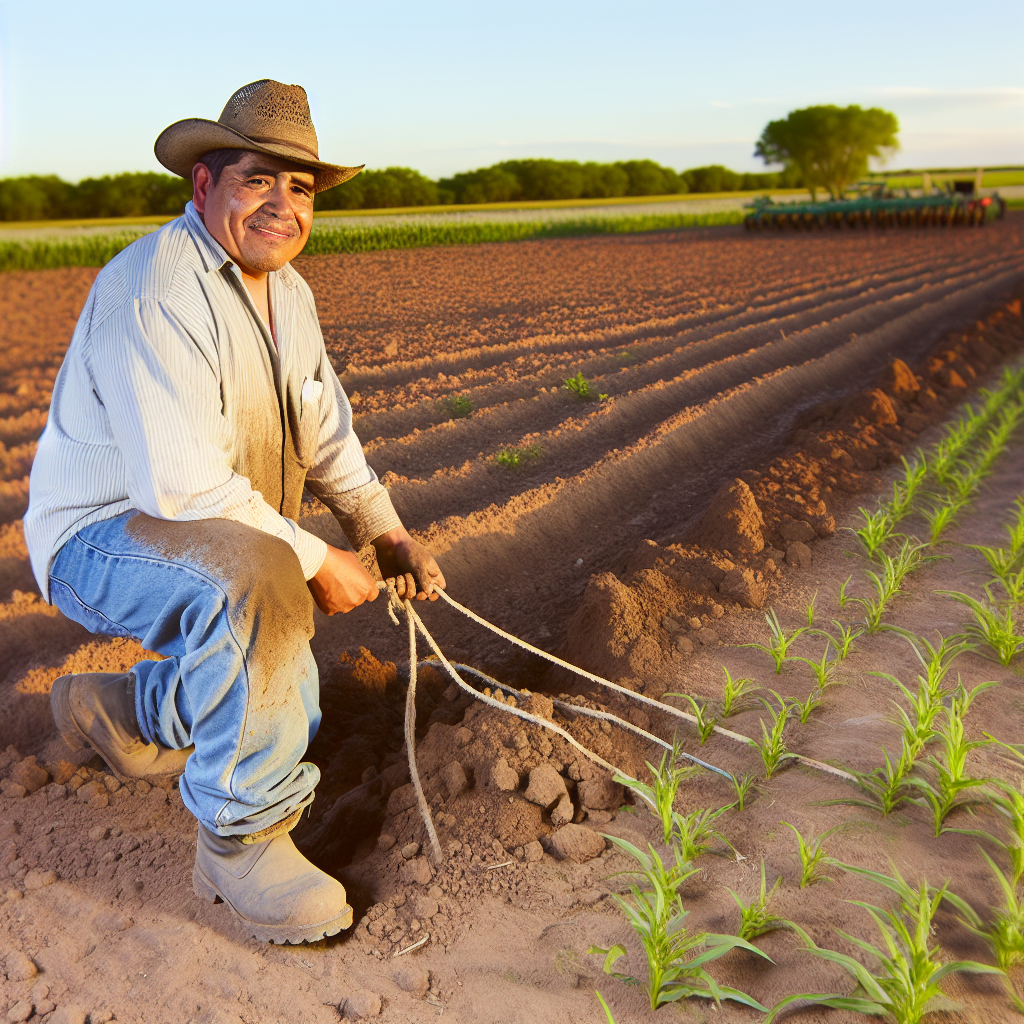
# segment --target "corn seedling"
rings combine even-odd
[[[572,397],[579,401],[585,402],[594,401],[602,401],[608,397],[606,394],[599,394],[593,386],[583,375],[581,370],[575,376],[564,379],[562,386]]]
[[[649,889],[643,890],[637,882],[630,885],[630,899],[612,894],[642,946],[647,962],[647,982],[639,977],[616,972],[614,966],[627,952],[624,946],[617,944],[609,948],[590,946],[588,953],[604,956],[603,971],[627,984],[645,988],[652,1009],[690,997],[711,998],[718,1004],[726,998],[763,1011],[764,1007],[750,996],[736,989],[719,985],[705,969],[706,965],[736,948],[746,949],[772,962],[768,956],[740,936],[709,933],[692,933],[686,928],[687,911],[677,890],[680,883],[670,884],[662,873],[650,870],[651,856],[623,841],[608,837],[637,860]],[[695,873],[691,867],[685,877]]]
[[[817,596],[817,592],[815,592],[810,601],[807,607],[807,626],[808,630],[812,629],[814,625],[815,607]]]
[[[797,716],[801,724],[806,724],[812,712],[820,706],[823,696],[823,691],[819,688],[814,688],[803,701],[799,701],[794,698],[789,698],[789,703],[790,713]]]
[[[826,688],[832,684],[836,664],[836,660],[828,658],[828,649],[827,645],[820,660],[816,662],[808,658],[800,657],[795,659],[808,665],[813,673],[818,690],[823,692]]]
[[[785,631],[779,622],[776,610],[772,609],[765,616],[770,632],[770,636],[768,645],[750,643],[741,645],[759,650],[769,655],[773,660],[776,674],[780,674],[784,663],[791,657],[788,652],[793,643],[806,632],[808,627],[800,627],[790,632]]]
[[[904,750],[894,763],[887,752],[883,747],[884,766],[867,773],[853,772],[857,780],[858,786],[865,795],[866,799],[846,798],[825,802],[829,804],[846,804],[865,807],[878,811],[886,816],[892,813],[907,798],[904,791],[907,776],[913,766],[913,761]]]
[[[769,891],[766,887],[764,858],[760,863],[760,887],[758,895],[745,905],[738,895],[730,889],[730,893],[740,910],[741,922],[738,935],[748,942],[769,932],[786,926],[785,919],[768,912],[768,904],[782,883],[782,876],[778,878]]]
[[[987,854],[982,852],[1003,894],[1002,906],[992,908],[994,915],[992,923],[986,926],[980,917],[967,905],[963,908],[961,919],[967,928],[987,940],[993,952],[998,966],[1004,970],[1024,964],[1024,901],[1018,893],[1015,881],[1007,878]]]
[[[929,527],[929,543],[933,545],[937,544],[943,535],[955,522],[956,518],[968,502],[966,500],[950,496],[939,500],[929,509],[923,513]]]
[[[472,400],[467,395],[450,395],[441,400],[439,403],[443,411],[447,412],[452,418],[466,418],[472,415],[474,408]]]
[[[1024,608],[1024,566],[1014,574],[1007,574],[1005,578],[996,578],[993,582],[1003,590],[1006,596],[1004,602],[1010,605]]]
[[[921,790],[923,801],[932,809],[936,836],[940,835],[945,818],[955,809],[966,804],[959,796],[967,790],[983,786],[987,780],[975,778],[967,774],[967,756],[971,750],[988,745],[988,740],[969,741],[966,737],[963,719],[972,702],[979,692],[992,686],[994,682],[985,682],[968,692],[961,684],[945,712],[945,723],[936,730],[942,744],[940,756],[927,759],[935,773],[935,783],[916,777],[909,782]]]
[[[540,457],[541,449],[537,443],[519,447],[513,446],[502,448],[495,457],[495,462],[504,469],[517,471],[523,468],[526,464],[536,461]]]
[[[599,991],[595,990],[595,994],[606,1016],[607,1024],[616,1024],[610,1008]]]
[[[857,604],[863,609],[865,630],[870,635],[882,627],[882,618],[888,605],[901,591],[906,578],[909,574],[934,557],[926,558],[921,554],[926,545],[911,539],[905,539],[896,555],[892,556],[883,553],[880,558],[882,574],[867,569],[866,574],[875,592],[873,597],[851,597],[845,592],[850,579],[846,580],[840,590],[840,608],[849,604]]]
[[[895,524],[907,516],[910,512],[926,477],[928,472],[927,461],[921,458],[910,464],[904,456],[901,461],[904,467],[904,478],[900,481],[894,482],[893,489],[893,498],[889,505],[890,520]]]
[[[710,714],[707,704],[699,704],[692,696],[683,694],[691,705],[696,721],[696,727],[700,745],[704,745],[709,737],[713,734],[717,721],[716,717]]]
[[[863,508],[858,509],[864,521],[863,525],[853,531],[860,541],[869,559],[874,559],[876,555],[893,535],[894,523],[888,506],[882,506],[873,513]]]
[[[1009,605],[1001,609],[992,599],[990,591],[986,586],[987,603],[960,592],[938,591],[942,595],[950,597],[969,608],[976,621],[966,626],[964,635],[969,640],[990,648],[1001,665],[1009,666],[1016,656],[1024,651],[1024,633],[1018,633],[1013,608]]]
[[[827,860],[827,854],[822,844],[828,838],[834,834],[840,826],[827,830],[811,840],[806,840],[794,826],[787,822],[781,822],[793,832],[797,839],[801,870],[800,889],[804,888],[822,880],[832,880],[818,873],[818,867],[822,861]]]
[[[721,714],[722,718],[727,718],[738,711],[743,709],[744,704],[749,703],[742,699],[760,688],[750,678],[733,679],[727,667],[722,666],[726,676]]]
[[[664,752],[658,767],[646,762],[652,781],[651,786],[619,775],[613,776],[615,781],[638,793],[647,803],[662,825],[664,844],[669,845],[672,838],[674,822],[674,802],[680,785],[684,779],[693,775],[697,769],[689,767],[680,767],[678,763],[681,751],[680,745],[676,742],[670,755],[668,751]]]
[[[823,629],[814,630],[815,634],[829,641],[835,653],[834,662],[842,662],[849,656],[854,642],[864,633],[863,628],[857,625],[846,626],[834,618],[831,622],[836,629],[835,634]]]
[[[731,845],[723,835],[713,827],[713,823],[732,805],[727,805],[716,809],[700,808],[685,814],[674,811],[672,841],[678,848],[679,854],[683,860],[691,863],[711,848],[715,841],[721,842],[732,849]]]
[[[740,776],[734,773],[729,777],[737,800],[730,806],[741,812],[745,810],[745,801],[748,793],[754,781],[754,777],[749,774]]]
[[[973,961],[941,961],[939,947],[930,944],[934,916],[946,893],[946,887],[932,891],[923,880],[912,901],[902,900],[899,909],[888,910],[860,901],[849,901],[865,910],[874,921],[882,940],[880,947],[840,931],[841,935],[877,962],[877,973],[872,973],[855,957],[819,947],[803,929],[791,923],[791,927],[800,937],[811,954],[834,963],[850,974],[857,984],[851,994],[800,993],[786,997],[773,1007],[764,1024],[770,1024],[784,1008],[796,1002],[805,1002],[872,1015],[886,1016],[897,1024],[918,1024],[926,1014],[947,1004],[939,984],[951,973],[964,972],[1004,975],[1000,969]]]
[[[784,731],[791,711],[790,707],[779,694],[772,690],[771,692],[780,705],[777,709],[766,699],[760,698],[771,718],[772,724],[770,730],[765,724],[764,718],[759,721],[762,734],[762,742],[752,741],[753,745],[757,747],[761,755],[766,779],[770,779],[784,761],[796,756],[787,751],[784,739]]]

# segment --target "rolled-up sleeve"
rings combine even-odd
[[[279,513],[230,464],[230,427],[222,414],[221,383],[215,355],[203,338],[194,337],[166,305],[155,299],[140,299],[127,303],[94,328],[90,339],[88,367],[95,393],[103,405],[126,471],[128,495],[134,507],[153,517],[181,522],[225,517],[283,539],[293,547],[307,580],[317,572],[327,555],[325,543]]]

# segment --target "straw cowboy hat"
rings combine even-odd
[[[316,192],[322,191],[346,181],[358,174],[365,165],[352,167],[330,164],[319,160],[317,136],[312,122],[305,90],[301,87],[264,79],[246,85],[237,90],[228,101],[217,121],[195,118],[178,121],[166,128],[157,139],[154,147],[156,156],[162,165],[184,178],[191,178],[193,166],[212,150],[236,148],[271,155],[298,163],[313,170]]]

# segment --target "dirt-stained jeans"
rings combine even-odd
[[[315,764],[300,762],[320,723],[318,672],[308,644],[313,634],[312,601],[297,558],[288,544],[253,528],[222,519],[180,523],[155,519],[135,511],[84,528],[62,547],[54,563],[50,582],[52,601],[61,611],[93,632],[138,639],[146,649],[165,655],[165,660],[143,660],[133,667],[137,715],[145,738],[177,750],[196,744],[179,784],[184,804],[204,825],[220,835],[248,834],[270,826],[311,801],[320,774]]]

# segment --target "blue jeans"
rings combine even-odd
[[[226,520],[171,523],[133,511],[84,528],[61,547],[50,573],[51,600],[63,613],[93,632],[136,639],[166,659],[141,661],[134,666],[136,711],[143,736],[174,750],[196,745],[179,784],[184,804],[206,827],[221,835],[247,834],[268,827],[311,802],[320,772],[314,764],[300,762],[320,723],[318,672],[308,643],[313,634],[312,603],[298,560],[288,543],[250,527]]]

